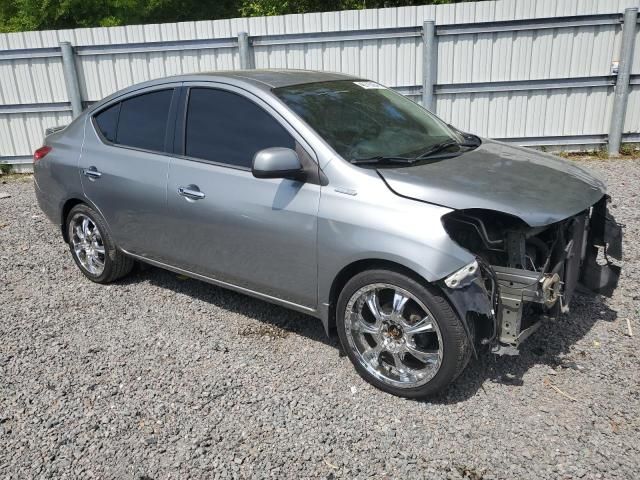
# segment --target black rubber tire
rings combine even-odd
[[[110,235],[105,222],[101,215],[85,204],[78,204],[71,209],[66,219],[66,227],[69,239],[73,238],[70,223],[75,214],[81,213],[90,218],[99,229],[103,244],[105,248],[105,266],[103,272],[99,275],[92,274],[83,267],[74,250],[71,240],[69,240],[69,246],[71,254],[76,264],[82,273],[89,279],[94,282],[102,284],[110,283],[123,277],[130,273],[133,268],[135,261],[117,248]]]
[[[466,366],[471,355],[471,346],[461,320],[441,292],[436,288],[396,271],[383,269],[363,271],[350,279],[344,287],[338,299],[336,311],[336,325],[341,345],[357,371],[364,380],[383,391],[402,397],[416,399],[425,398],[440,393],[459,376]],[[400,388],[385,383],[371,375],[357,360],[356,353],[351,350],[346,335],[344,318],[347,304],[352,295],[362,287],[375,283],[388,283],[407,290],[422,302],[430,311],[435,318],[441,333],[443,350],[443,356],[440,368],[434,377],[426,384],[413,388]]]

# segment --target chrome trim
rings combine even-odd
[[[90,168],[83,169],[83,174],[88,177],[93,179],[97,179],[101,177],[102,173],[98,171],[95,167],[88,167]]]
[[[336,187],[334,190],[335,192],[348,195],[351,196],[355,196],[357,195],[357,191],[355,189],[351,189],[342,187]]]
[[[195,185],[190,185],[185,187],[182,186],[178,187],[177,191],[179,195],[184,197],[188,199],[196,200],[203,199],[206,197],[205,193],[200,191],[199,189],[195,188]]]

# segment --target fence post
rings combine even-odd
[[[244,70],[245,69],[251,69],[251,49],[247,32],[238,32],[238,44],[240,60],[240,68]]]
[[[633,59],[633,51],[636,37],[638,14],[638,8],[625,8],[622,39],[619,62],[619,68],[616,81],[613,107],[608,140],[608,154],[614,156],[619,155],[628,101],[630,77]]]
[[[62,55],[63,69],[67,93],[71,104],[73,116],[75,119],[82,111],[82,103],[77,72],[76,68],[74,52],[70,42],[60,42],[59,44]]]
[[[423,23],[423,64],[422,105],[430,111],[435,113],[435,106],[434,89],[436,81],[437,69],[437,40],[435,28],[435,22],[432,20],[428,20]]]

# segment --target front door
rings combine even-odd
[[[148,90],[114,103],[87,119],[85,130],[85,140],[80,161],[80,171],[85,195],[96,207],[105,219],[117,245],[130,252],[152,258],[162,259],[162,252],[166,249],[163,220],[167,205],[166,182],[169,164],[169,158],[165,152],[171,147],[172,141],[165,140],[174,135],[168,119],[177,105],[178,90],[171,87],[164,86],[150,91]]]
[[[202,87],[191,87],[188,93],[186,118],[183,133],[177,136],[184,139],[180,155],[171,160],[168,178],[168,231],[174,240],[172,264],[209,277],[307,307],[315,307],[317,300],[317,270],[316,257],[317,213],[320,195],[320,185],[285,179],[256,179],[250,169],[254,154],[261,149],[271,147],[285,147],[302,150],[293,133],[258,100],[233,91]]]

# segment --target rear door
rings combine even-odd
[[[176,106],[180,92],[179,85],[171,84],[143,90],[111,104],[88,118],[85,130],[85,139],[80,162],[82,184],[86,196],[97,208],[106,220],[117,244],[127,251],[159,260],[164,259],[162,252],[166,249],[163,220],[166,207],[166,183],[169,161],[166,152],[171,150]]]
[[[270,147],[295,148],[302,160],[317,169],[317,165],[312,159],[313,152],[299,135],[263,101],[240,89],[229,86],[214,88],[204,86],[191,86],[187,94],[186,115],[178,115],[177,138],[177,156],[171,160],[168,181],[168,234],[173,239],[172,264],[228,283],[304,306],[315,307],[317,298],[317,264],[316,259],[317,213],[320,195],[320,184],[286,179],[256,179],[251,172],[252,159],[257,151]],[[198,193],[194,196],[184,195],[185,190]]]

